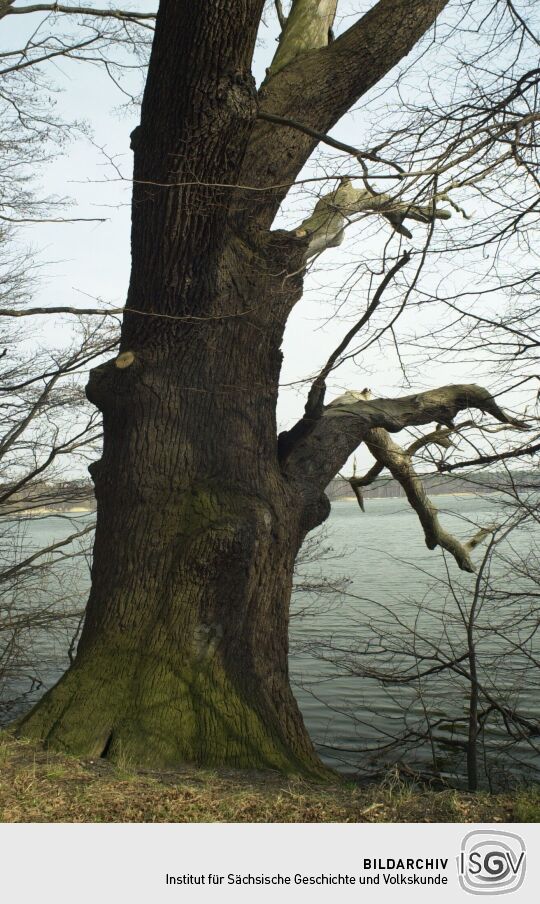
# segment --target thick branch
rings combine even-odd
[[[419,426],[435,422],[453,428],[453,418],[462,410],[473,408],[490,415],[500,422],[521,429],[526,428],[526,424],[508,415],[500,408],[487,390],[473,384],[456,384],[396,399],[366,399],[363,392],[349,392],[338,398],[325,408],[310,434],[300,439],[289,452],[285,470],[296,477],[317,485],[324,489],[372,428],[381,427],[393,433],[410,426]]]
[[[432,390],[395,399],[365,399],[363,392],[350,391],[336,399],[326,407],[324,415],[327,420],[352,416],[363,422],[368,429],[372,426],[382,426],[391,432],[396,432],[408,426],[417,426],[431,422],[453,426],[453,419],[462,409],[475,408],[487,414],[491,414],[499,422],[510,425],[518,429],[526,429],[528,425],[524,422],[508,415],[500,408],[488,390],[475,384],[453,384]]]
[[[436,429],[428,434],[420,437],[407,447],[406,453],[410,458],[419,450],[431,444],[435,444],[443,448],[450,448],[453,444],[449,436],[456,431],[452,428],[443,428],[438,425]],[[385,468],[385,464],[378,460],[363,477],[354,476],[350,478],[349,483],[354,492],[360,507],[363,512],[365,510],[363,497],[361,489],[372,484]],[[465,424],[461,424],[456,430],[462,429]]]
[[[426,493],[421,479],[415,472],[410,455],[394,441],[385,429],[375,428],[366,433],[364,440],[371,453],[382,466],[386,467],[403,488],[411,506],[417,514],[424,531],[426,545],[430,550],[438,546],[447,550],[454,558],[461,569],[468,572],[474,571],[467,544],[463,544],[445,530],[439,522],[437,510]]]
[[[345,113],[410,51],[431,26],[449,0],[379,0],[369,12],[339,38],[326,46],[300,53],[275,74],[271,71],[259,94],[262,112],[290,119],[326,135]],[[259,186],[273,186],[277,181],[292,184],[319,140],[293,128],[276,128],[272,123],[258,120],[250,140],[240,181]],[[270,223],[288,190],[284,188],[271,190],[259,203],[261,216]]]
[[[130,134],[134,156],[131,239],[132,265],[127,307],[141,311],[171,315],[208,313],[203,307],[218,306],[227,294],[208,292],[209,281],[218,273],[219,259],[230,236],[225,229],[234,196],[229,187],[236,184],[258,104],[250,65],[265,0],[215,0],[203,3],[175,2],[168,0],[159,4],[154,39],[142,104],[140,125]],[[137,332],[143,329],[140,317],[127,313],[123,325],[123,341],[131,345]],[[151,321],[157,331],[160,321]],[[150,341],[145,331],[144,342]]]
[[[411,506],[417,514],[423,528],[427,547],[433,549],[439,546],[449,552],[462,570],[472,573],[475,569],[469,554],[491,531],[483,528],[468,542],[462,543],[443,528],[439,521],[437,508],[433,504],[425,491],[421,477],[415,473],[411,457],[420,449],[431,443],[447,448],[453,444],[449,438],[453,428],[442,428],[438,425],[436,430],[416,440],[406,449],[397,444],[386,430],[379,428],[370,429],[365,435],[364,440],[376,463],[363,478],[351,478],[350,483],[363,512],[364,508],[360,487],[369,485],[386,467],[402,487]],[[363,395],[366,400],[371,399],[371,393],[366,389]]]
[[[8,15],[12,12],[12,7],[14,0],[0,0],[0,19]]]
[[[274,75],[299,56],[307,51],[327,46],[337,7],[337,0],[294,0],[290,12],[284,23],[277,50],[267,75]]]
[[[383,215],[398,232],[412,238],[411,232],[403,226],[403,221],[407,218],[428,224],[435,219],[450,219],[451,211],[437,208],[435,204],[421,205],[398,201],[390,195],[385,193],[374,194],[365,188],[355,188],[349,178],[343,178],[336,190],[322,197],[317,203],[312,214],[294,231],[298,237],[309,236],[310,240],[307,253],[308,258],[320,253],[328,248],[341,244],[346,226],[356,215],[363,213],[378,213]]]
[[[438,425],[436,430],[414,441],[406,450],[393,440],[388,431],[380,427],[373,427],[364,433],[363,440],[377,462],[363,478],[351,477],[350,484],[358,500],[360,507],[364,510],[363,500],[360,488],[373,482],[386,467],[396,481],[401,485],[412,508],[417,514],[423,529],[427,547],[432,550],[438,546],[448,551],[454,558],[460,569],[472,573],[475,569],[469,553],[490,533],[492,529],[482,529],[468,542],[462,542],[444,529],[439,520],[438,510],[433,504],[425,491],[421,477],[415,472],[411,456],[421,448],[433,442],[445,448],[451,445],[450,435],[454,428],[442,428]],[[356,394],[358,401],[370,402],[372,397],[369,390]],[[490,411],[506,417],[497,406],[494,410],[490,405]],[[482,389],[480,401],[485,405]]]
[[[354,476],[350,478],[349,483],[355,495],[361,510],[365,513],[365,508],[363,495],[361,491],[363,487],[371,485],[375,480],[384,470],[385,466],[381,462],[377,461],[375,463],[363,477],[358,477]]]

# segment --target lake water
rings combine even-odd
[[[299,702],[312,735],[326,760],[338,768],[376,769],[401,759],[427,769],[436,755],[438,768],[454,777],[464,773],[465,714],[470,682],[454,670],[445,670],[405,686],[391,682],[384,684],[369,675],[382,668],[401,677],[461,658],[467,649],[463,617],[472,602],[477,576],[461,572],[449,556],[426,549],[420,524],[404,498],[366,500],[366,514],[361,513],[355,501],[336,501],[326,528],[326,542],[338,556],[323,563],[323,575],[330,579],[350,578],[351,583],[328,611],[293,622],[291,670]],[[476,637],[479,678],[487,695],[538,720],[540,715],[538,626],[540,609],[538,583],[510,567],[508,557],[523,558],[536,547],[539,530],[516,530],[500,548],[500,554],[492,561],[488,589],[480,582]],[[522,739],[510,744],[504,723],[494,712],[488,715],[480,749],[495,782],[503,778],[501,772],[540,767],[539,739]],[[501,496],[434,496],[444,526],[462,539],[473,537],[478,527],[501,523],[508,514]],[[407,755],[392,746],[395,739],[407,738]],[[480,564],[487,548],[483,543],[472,556]],[[431,740],[425,741],[427,714],[431,728]],[[301,594],[295,598],[296,609],[303,603]],[[313,564],[305,570],[312,574],[318,569]],[[505,595],[514,593],[510,606]],[[450,718],[461,720],[451,725]]]
[[[461,573],[451,558],[426,549],[420,524],[404,499],[367,499],[364,514],[352,500],[335,501],[315,552],[317,560],[299,564],[291,625],[290,674],[307,726],[324,759],[338,769],[377,770],[401,759],[427,770],[436,756],[438,768],[454,777],[463,774],[465,715],[469,682],[458,670],[465,668],[466,638],[462,614],[470,605],[477,577]],[[540,714],[537,630],[540,590],[526,575],[511,573],[504,555],[493,562],[490,586],[481,603],[476,638],[481,683],[486,694],[538,721]],[[495,711],[487,716],[481,752],[495,781],[501,772],[540,767],[536,739],[510,738]],[[435,496],[445,526],[461,537],[472,537],[477,527],[500,523],[504,515],[500,496]],[[70,518],[47,517],[25,521],[26,545],[37,545],[70,534],[89,517]],[[537,532],[521,532],[501,547],[506,556],[517,545],[520,556],[536,545]],[[72,590],[88,582],[88,568],[66,563]],[[390,679],[396,675],[414,677],[418,671],[432,670],[431,675],[403,686]],[[62,670],[49,659],[45,671],[48,684],[57,678]],[[448,659],[457,663],[453,670],[432,671]],[[510,608],[503,598],[505,589],[515,593]],[[383,670],[389,680],[382,684],[372,673]],[[485,545],[474,552],[475,561],[482,561]],[[420,667],[410,654],[421,656]],[[517,648],[526,645],[526,655]]]

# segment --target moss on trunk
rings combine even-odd
[[[129,513],[111,507],[102,509],[96,548],[99,573],[95,578],[78,655],[72,667],[19,726],[19,732],[58,749],[95,757],[124,758],[156,768],[169,768],[183,762],[217,766],[270,768],[314,775],[325,773],[307,734],[288,680],[288,610],[298,529],[295,519],[276,516],[276,510],[259,498],[237,496],[216,487],[198,486],[183,494],[174,508],[148,507],[136,501]],[[133,568],[132,544],[144,531],[145,542],[137,542],[138,568]]]
[[[211,766],[229,766],[239,768],[272,768],[283,772],[323,775],[325,771],[308,745],[287,744],[282,727],[271,723],[267,712],[232,683],[220,667],[196,663],[180,668],[152,656],[136,658],[132,653],[112,649],[108,654],[103,651],[81,659],[46,696],[39,707],[19,724],[19,734],[42,741],[45,746],[87,756],[129,761],[154,768],[171,768],[183,763]]]

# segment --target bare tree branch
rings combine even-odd
[[[490,455],[480,456],[475,459],[452,463],[446,462],[441,462],[437,465],[439,472],[450,472],[461,468],[480,465],[496,463],[496,462],[510,459],[529,455],[533,455],[540,451],[540,443],[538,443],[516,449]]]
[[[30,218],[26,217],[20,218],[9,217],[4,215],[0,215],[0,220],[6,222],[14,224],[47,223],[68,223],[83,222],[102,223],[107,222],[107,218],[89,218],[85,217],[67,218],[45,218],[47,217]],[[21,67],[13,67],[14,70]],[[0,76],[5,73],[0,72]]]
[[[394,277],[410,260],[410,252],[405,252],[389,270],[377,288],[372,299],[364,313],[357,322],[347,333],[339,344],[329,357],[326,363],[313,383],[309,392],[305,410],[305,417],[313,418],[321,414],[326,388],[326,380],[330,373],[338,364],[338,360],[352,340],[369,320],[381,302],[384,292]]]
[[[29,67],[34,66],[59,56],[63,56],[67,57],[73,52],[92,45],[100,40],[100,36],[98,35],[84,41],[73,45],[68,48],[63,47],[38,57],[34,57],[17,63],[11,66],[0,70],[0,76],[4,76],[13,72],[17,72]]]
[[[283,7],[281,0],[274,0],[276,12],[279,24],[282,30],[285,26],[287,18],[284,12]]]
[[[256,117],[268,122],[294,129],[314,138],[320,142],[332,147],[350,154],[360,160],[364,159],[385,164],[393,168],[400,174],[404,172],[402,167],[392,161],[381,158],[378,154],[368,151],[361,151],[353,146],[333,138],[329,135],[318,131],[308,126],[293,120],[259,110]]]
[[[407,427],[424,425],[433,422],[453,427],[453,418],[462,410],[473,408],[490,415],[500,422],[521,430],[528,428],[526,423],[508,415],[500,408],[487,390],[474,384],[455,384],[395,399],[366,399],[364,392],[349,391],[336,399],[324,409],[322,416],[316,421],[311,432],[299,439],[289,451],[288,457],[283,466],[285,471],[308,485],[318,486],[323,490],[366,436],[370,429],[381,427],[393,434]]]
[[[339,187],[334,191],[322,197],[317,203],[312,214],[295,230],[295,235],[299,237],[306,236],[310,239],[307,252],[308,258],[321,253],[328,248],[337,246],[342,242],[346,225],[357,215],[363,213],[379,213],[386,218],[397,232],[411,239],[413,234],[402,224],[407,218],[424,223],[433,223],[435,219],[449,219],[452,212],[436,207],[435,201],[428,205],[420,205],[397,200],[387,193],[375,193],[365,188],[358,189],[354,187],[350,178],[341,178]]]
[[[436,430],[417,439],[406,448],[406,454],[411,457],[418,451],[428,445],[435,444],[445,448],[449,448],[453,445],[450,436],[453,433],[459,431],[466,425],[473,425],[472,421],[461,424],[455,428],[443,428],[438,425]],[[349,480],[349,483],[354,492],[360,507],[362,511],[365,511],[364,501],[361,489],[372,484],[377,477],[384,471],[385,465],[379,460],[378,460],[363,477],[352,476]]]
[[[261,111],[304,124],[318,133],[327,134],[351,106],[399,62],[428,30],[449,0],[379,0],[372,9],[347,31],[330,44],[300,53],[276,72],[271,70],[259,93]],[[274,173],[279,172],[285,181],[293,182],[320,139],[306,134],[302,136],[296,129],[283,130],[276,142],[274,124],[259,120],[253,129],[244,162],[240,182],[269,186],[276,182]],[[258,201],[261,216],[271,222],[287,190],[270,191]]]
[[[99,9],[83,6],[73,6],[55,3],[51,4],[34,4],[22,7],[13,6],[14,0],[4,0],[0,5],[0,19],[6,16],[31,14],[39,12],[60,13],[70,15],[78,15],[101,18],[111,18],[134,22],[148,20],[155,20],[157,13],[132,11],[117,9]]]
[[[3,570],[0,574],[0,582],[5,582],[9,580],[16,574],[42,558],[59,549],[67,547],[76,540],[94,531],[95,526],[93,523],[62,539],[46,546],[20,561],[10,568]]]
[[[127,312],[146,317],[181,322],[195,322],[228,319],[226,317],[241,317],[248,314],[250,310],[243,311],[232,315],[208,315],[207,317],[191,315],[182,316],[142,310],[126,306],[111,308],[80,308],[72,306],[40,306],[16,309],[12,308],[0,308],[0,317],[17,318],[55,314],[67,314],[79,317],[92,315],[101,316],[113,316],[117,317]]]
[[[371,426],[382,426],[391,432],[397,432],[405,427],[425,424],[433,421],[453,427],[453,419],[462,409],[475,408],[492,416],[501,423],[510,425],[518,429],[528,429],[528,424],[505,413],[498,405],[491,394],[484,388],[474,384],[455,384],[395,399],[365,399],[362,392],[350,391],[332,401],[326,408],[324,414],[325,418],[337,418],[352,415],[367,423],[371,422]]]
[[[416,512],[423,528],[427,547],[432,550],[437,546],[447,550],[453,556],[461,570],[473,573],[475,569],[469,554],[470,548],[467,544],[463,544],[443,528],[438,518],[438,511],[429,498],[425,490],[421,479],[414,470],[411,455],[394,441],[385,429],[375,428],[366,433],[364,440],[368,448],[379,464],[388,469],[392,475],[401,485],[411,506]]]

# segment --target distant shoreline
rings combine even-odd
[[[32,517],[77,514],[89,514],[95,512],[95,508],[79,507],[73,507],[69,509],[60,509],[43,507],[41,508],[27,509],[18,511],[13,513],[16,516]],[[8,511],[6,515],[10,514]]]
[[[77,506],[67,509],[61,509],[44,507],[32,509],[27,509],[12,513],[17,517],[30,517],[71,515],[90,514],[96,511],[96,509],[82,506]],[[473,498],[477,496],[494,495],[494,491],[487,493],[483,492],[459,491],[458,492],[428,493],[428,495],[435,497],[468,497]],[[405,499],[405,495],[387,496],[372,496],[366,495],[365,499],[370,502],[374,501],[392,499]],[[353,495],[337,496],[329,501],[332,503],[339,502],[357,502],[357,497]]]
[[[492,491],[488,493],[464,491],[458,492],[428,493],[429,496],[438,497],[470,497],[494,495],[496,491]],[[366,501],[375,501],[393,499],[406,499],[405,495],[394,496],[366,496],[364,497]],[[330,500],[331,503],[344,501],[347,502],[357,502],[356,496],[352,495],[348,495],[346,496],[340,496]]]

